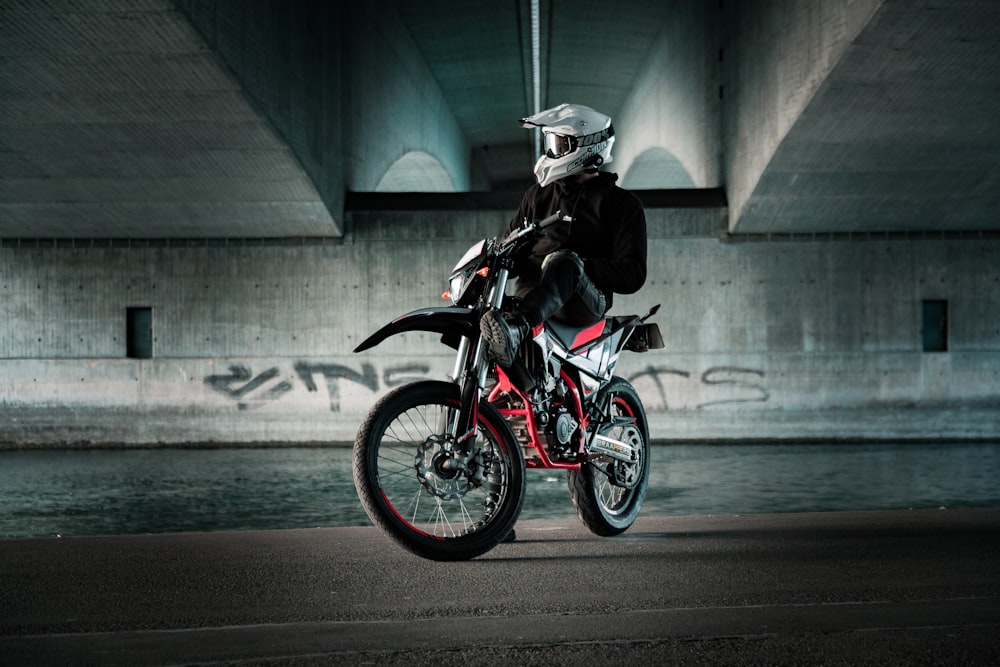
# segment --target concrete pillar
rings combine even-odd
[[[342,57],[346,18],[340,3],[310,2],[279,2],[275,0],[174,0],[218,57],[231,70],[245,92],[290,148],[316,187],[331,216],[342,228],[346,153],[343,113],[346,90]]]
[[[346,187],[353,191],[375,191],[387,171],[402,158],[416,151],[429,155],[441,165],[451,179],[454,191],[468,191],[470,181],[470,148],[447,104],[438,84],[409,35],[390,1],[351,3],[345,13],[349,29],[345,35],[344,63],[349,74],[345,114],[348,131]]]
[[[729,2],[724,5],[725,34],[721,53],[724,76],[722,92],[724,175],[730,208],[730,229],[734,229],[749,198],[777,148],[827,75],[881,4],[883,0],[864,0],[831,2],[822,0],[776,0],[762,3]]]
[[[622,175],[625,187],[650,189],[655,188],[717,187],[721,185],[720,155],[719,52],[721,36],[718,5],[694,0],[674,0],[663,28],[624,105],[619,118],[614,119],[619,138],[615,147],[615,170]]]
[[[416,155],[427,155],[445,176],[437,180],[435,188],[463,192],[470,187],[470,149],[435,80],[389,0],[346,4],[331,2],[282,2],[278,0],[175,0],[210,47],[231,70],[244,89],[301,162],[336,221],[342,221],[344,191],[375,191],[391,167]]]

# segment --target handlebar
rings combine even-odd
[[[561,209],[552,215],[536,223],[536,227],[539,229],[543,229],[559,221],[571,222],[573,217],[568,215],[563,215]]]
[[[543,230],[559,221],[570,222],[573,220],[572,216],[564,215],[561,210],[539,221],[532,223],[525,221],[525,225],[509,234],[502,242],[502,246],[509,246],[520,239],[539,230]]]

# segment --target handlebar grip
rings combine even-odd
[[[559,221],[566,221],[568,222],[572,220],[572,216],[564,216],[561,210],[559,210],[552,215],[538,222],[536,226],[540,229],[543,229]]]
[[[561,211],[557,211],[556,213],[536,223],[529,223],[525,218],[524,226],[511,232],[501,243],[501,247],[509,247],[515,242],[529,234],[542,230],[558,221],[564,221],[569,222],[573,220],[572,216],[563,215]]]

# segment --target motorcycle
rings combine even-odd
[[[446,561],[472,559],[492,549],[511,533],[524,504],[526,468],[566,469],[570,497],[582,522],[596,535],[611,536],[626,531],[637,518],[648,487],[650,456],[648,424],[642,400],[629,382],[612,374],[621,352],[664,347],[657,325],[645,322],[660,309],[657,304],[645,316],[609,317],[590,327],[575,327],[551,320],[531,330],[510,367],[503,367],[490,357],[480,331],[479,320],[488,309],[506,310],[514,299],[505,293],[517,252],[557,222],[573,220],[559,212],[545,219],[525,223],[504,238],[485,239],[474,244],[455,266],[448,281],[451,306],[421,308],[396,318],[355,347],[355,353],[371,349],[389,337],[409,331],[440,333],[442,342],[457,351],[451,381],[422,380],[396,388],[378,400],[363,419],[353,447],[353,474],[357,493],[371,521],[404,548],[423,558]]]

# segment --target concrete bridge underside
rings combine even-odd
[[[1000,319],[999,126],[1000,4],[987,0],[947,2],[774,0],[761,3],[658,2],[539,2],[469,2],[286,3],[275,0],[81,0],[71,3],[0,0],[0,372],[1,441],[17,444],[68,442],[312,441],[349,438],[362,410],[382,391],[410,377],[441,376],[450,365],[446,350],[429,337],[401,340],[364,359],[349,354],[354,344],[387,319],[437,299],[447,270],[468,244],[505,223],[529,179],[536,149],[516,120],[538,103],[583,102],[613,115],[618,133],[612,169],[645,200],[650,224],[650,278],[644,291],[617,304],[619,313],[661,301],[667,349],[622,363],[650,403],[660,438],[978,438],[999,436]],[[152,314],[151,357],[128,356],[128,319],[137,309]],[[943,349],[931,345],[935,327],[945,334]]]
[[[995,229],[997,216],[998,96],[1000,9],[992,0],[965,0],[927,5],[901,1],[708,3],[699,0],[539,3],[539,48],[532,48],[531,3],[443,2],[287,3],[270,0],[88,0],[69,4],[6,0],[0,4],[0,158],[0,237],[123,238],[341,236],[345,193],[393,190],[470,191],[520,189],[530,177],[533,136],[514,122],[533,108],[536,81],[542,107],[568,100],[589,104],[614,116],[618,133],[614,168],[631,188],[726,188],[732,232],[819,232]]]

